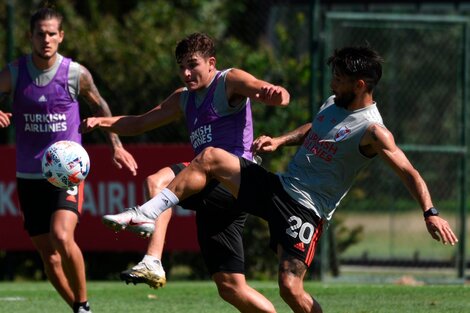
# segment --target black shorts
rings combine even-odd
[[[17,178],[17,189],[20,206],[24,220],[24,226],[30,237],[48,233],[50,232],[50,223],[52,214],[60,209],[69,210],[74,212],[80,216],[83,204],[84,182],[70,190],[62,189],[54,186],[44,179],[27,179]]]
[[[237,203],[238,208],[245,208],[248,213],[261,217],[268,222],[270,233],[270,247],[277,253],[277,245],[281,245],[286,253],[302,261],[309,267],[313,259],[317,242],[322,232],[322,220],[310,209],[304,207],[287,194],[282,185],[278,176],[253,163],[239,157],[241,169],[241,183]]]
[[[242,235],[247,215],[236,208],[236,199],[216,180],[209,182],[208,186],[199,193],[191,196],[180,202],[179,205],[184,208],[196,211],[197,234],[201,252],[209,272],[212,275],[218,272],[237,273],[245,273],[243,239]],[[188,163],[182,163],[170,166],[176,176]]]

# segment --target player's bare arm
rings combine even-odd
[[[361,142],[361,150],[369,154],[377,154],[389,165],[400,178],[409,191],[418,202],[424,212],[433,207],[433,205],[429,191],[425,182],[417,170],[413,166],[400,148],[395,143],[393,135],[385,128],[379,125],[371,125],[366,132]],[[458,240],[447,221],[438,216],[431,216],[425,219],[426,225],[429,232],[434,239],[441,241],[445,244],[449,243],[453,246]]]
[[[3,112],[5,111],[0,110],[0,128],[5,128],[9,126],[10,126],[11,122],[12,113],[8,112]],[[4,92],[0,91],[0,104],[1,104],[8,98],[9,94]]]
[[[108,105],[104,99],[101,96],[95,85],[92,77],[89,71],[85,67],[81,66],[80,71],[80,88],[79,93],[85,100],[89,106],[94,116],[103,117],[111,117],[112,115]],[[116,167],[120,168],[124,165],[131,171],[134,176],[136,175],[137,163],[131,154],[125,150],[117,134],[108,131],[108,138],[113,150],[113,161]]]
[[[10,73],[8,67],[7,67],[0,72],[0,104],[2,104],[9,96],[11,89],[11,78]],[[12,113],[0,110],[0,128],[4,128],[8,127],[11,123],[11,121]]]
[[[112,115],[109,106],[105,100],[101,96],[97,88],[89,71],[85,67],[81,66],[80,71],[80,89],[79,93],[83,98],[91,109],[93,115],[97,117],[111,117]],[[121,146],[121,143],[119,139],[116,134],[110,134],[109,137],[113,146]]]
[[[276,106],[288,106],[290,99],[290,95],[286,89],[258,79],[252,75],[242,70],[234,68],[227,73],[226,82],[227,94],[230,100],[234,97],[249,97],[257,101],[259,101],[267,105]]]
[[[97,128],[113,132],[119,135],[128,136],[133,136],[142,134],[150,130],[160,127],[180,118],[183,114],[179,105],[179,100],[182,89],[178,89],[160,104],[143,114],[139,115],[128,115],[108,117],[93,117],[83,120],[81,126],[81,131],[85,133]]]
[[[310,132],[312,124],[308,123],[303,125],[292,131],[278,137],[273,137],[262,135],[257,138],[253,141],[252,150],[254,152],[264,153],[273,152],[277,150],[280,146],[293,145],[300,145],[304,140],[308,133]]]

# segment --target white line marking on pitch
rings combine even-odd
[[[0,297],[0,301],[25,301],[26,299],[27,298],[21,297]]]

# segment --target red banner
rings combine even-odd
[[[147,176],[154,173],[161,168],[172,164],[191,160],[194,156],[190,145],[126,145],[126,149],[132,154],[138,163],[138,175],[134,176],[126,169],[118,169],[113,165],[110,147],[103,145],[90,145],[85,147],[89,154],[91,161],[90,173],[86,181],[83,213],[76,231],[76,239],[83,251],[145,251],[148,241],[133,234],[125,232],[114,233],[101,223],[101,216],[107,214],[114,214],[120,212],[124,209],[144,202],[144,195],[143,182]],[[15,146],[0,146],[0,250],[18,251],[34,249],[27,234],[24,229],[16,192],[15,163]],[[194,212],[177,208],[174,212],[167,233],[165,247],[166,251],[198,251]],[[40,209],[40,201],[37,208]]]

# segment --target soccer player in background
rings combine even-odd
[[[291,97],[286,89],[258,79],[245,71],[234,68],[219,71],[216,67],[216,57],[214,41],[204,33],[193,33],[179,42],[175,50],[176,60],[179,66],[179,75],[185,86],[177,89],[166,99],[150,111],[138,116],[119,116],[108,118],[89,118],[83,121],[81,129],[84,133],[98,127],[122,135],[137,135],[184,117],[190,134],[190,140],[196,154],[209,146],[221,148],[250,162],[254,159],[251,149],[253,138],[253,130],[250,98],[271,106],[287,106]],[[196,210],[196,217],[198,240],[204,260],[222,298],[243,312],[276,312],[270,301],[247,284],[244,273],[244,254],[242,234],[246,218],[246,213],[234,209],[236,199],[223,187],[215,181],[199,194],[189,198],[180,204],[183,208]],[[151,234],[156,227],[148,247],[147,253],[139,264],[121,274],[122,279],[135,283],[144,282],[155,288],[164,285],[166,280],[160,259],[162,254],[166,229],[171,216],[169,211],[162,215],[155,223],[154,219],[139,218],[139,206],[115,215],[107,215],[103,217],[104,223],[116,230],[124,229],[138,233]],[[178,164],[163,169],[147,179],[148,193],[152,197],[165,187],[187,164]]]
[[[332,217],[342,198],[346,195],[359,171],[376,157],[382,159],[399,177],[421,207],[426,227],[433,239],[453,245],[458,241],[448,222],[439,216],[439,212],[434,206],[425,182],[403,152],[395,143],[393,135],[384,125],[372,93],[382,74],[382,58],[373,50],[368,47],[346,47],[336,51],[328,60],[333,74],[330,86],[334,95],[327,99],[311,122],[301,126],[295,130],[279,137],[262,136],[254,140],[253,150],[259,152],[272,152],[285,145],[302,144],[289,164],[286,172],[274,174],[254,163],[218,148],[208,147],[177,175],[173,181],[154,198],[142,206],[138,212],[148,218],[155,219],[168,208],[173,206],[204,189],[215,180],[220,181],[237,199],[236,208],[264,218],[268,221],[271,238],[271,247],[277,252],[279,259],[278,279],[281,296],[294,312],[305,312],[322,313],[321,305],[303,289],[303,279],[313,259],[316,246],[324,226]]]
[[[99,93],[88,70],[81,65],[59,54],[58,49],[64,38],[62,27],[62,15],[54,9],[45,7],[35,12],[30,18],[30,36],[32,53],[19,58],[11,63],[0,72],[0,97],[13,96],[12,113],[0,111],[0,128],[8,127],[12,120],[15,125],[16,135],[16,165],[17,187],[20,205],[24,219],[24,226],[43,262],[48,279],[74,312],[90,312],[87,295],[85,268],[82,252],[74,239],[74,232],[79,220],[83,201],[83,183],[71,190],[61,189],[52,185],[42,176],[41,159],[46,147],[59,140],[69,140],[81,143],[81,135],[78,131],[80,120],[77,96],[81,94],[95,116],[111,116],[109,106]],[[126,167],[136,176],[137,165],[133,157],[125,150],[116,134],[108,133],[109,141],[112,147],[114,164],[119,168]]]

